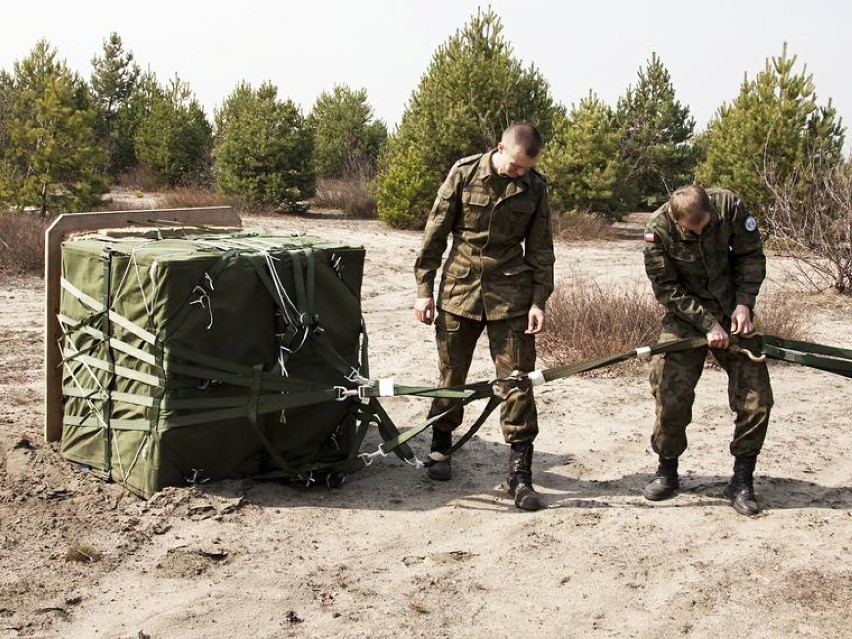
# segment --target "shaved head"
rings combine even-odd
[[[501,137],[501,142],[505,147],[516,146],[529,158],[536,158],[541,152],[543,145],[543,141],[540,133],[534,125],[528,122],[517,122],[506,128]]]

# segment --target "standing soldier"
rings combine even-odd
[[[657,299],[665,307],[660,342],[705,334],[711,353],[728,375],[729,406],[735,414],[735,426],[730,451],[735,458],[733,475],[724,493],[738,513],[751,516],[760,512],[753,490],[753,471],[765,437],[773,399],[767,367],[728,350],[730,334],[745,336],[753,331],[752,317],[754,304],[765,275],[765,258],[755,218],[748,214],[742,201],[729,191],[720,189],[707,191],[697,184],[676,189],[668,202],[655,212],[646,225],[644,258],[646,271]],[[656,421],[650,444],[660,459],[655,479],[644,488],[644,497],[653,501],[666,499],[676,494],[679,487],[678,458],[687,448],[686,427],[691,421],[695,387],[702,373],[707,347],[655,356],[651,366],[650,383],[656,402]]]
[[[424,324],[435,322],[441,386],[464,385],[478,338],[485,328],[498,377],[507,377],[515,371],[526,373],[535,369],[535,336],[544,329],[546,302],[553,290],[553,250],[549,198],[544,177],[533,167],[540,158],[543,140],[534,125],[522,121],[506,128],[497,147],[487,153],[470,156],[457,161],[440,188],[425,229],[421,250],[415,265],[417,288],[415,315]],[[513,391],[501,406],[501,428],[505,441],[510,444],[508,490],[517,508],[533,511],[545,506],[532,484],[533,441],[538,432],[537,415],[531,386]],[[428,476],[435,480],[450,480],[452,432],[462,421],[462,409],[457,409],[434,423]],[[452,245],[442,271],[436,318],[433,290],[435,275],[451,233]],[[448,409],[448,400],[434,399],[429,415],[434,416]]]

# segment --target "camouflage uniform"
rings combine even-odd
[[[713,207],[708,224],[699,237],[677,226],[666,203],[652,215],[645,228],[645,268],[657,299],[666,309],[659,342],[708,334],[716,320],[729,332],[731,315],[736,305],[743,304],[752,309],[765,275],[765,258],[756,221],[747,212],[742,202],[726,189],[707,190]],[[652,392],[656,400],[656,422],[651,441],[654,451],[664,458],[679,457],[687,447],[686,427],[691,422],[694,390],[701,375],[707,348],[656,356],[652,362],[650,377]],[[735,427],[730,449],[733,455],[759,454],[765,438],[773,398],[766,363],[757,363],[723,349],[710,349],[714,357],[729,375],[728,394],[730,408],[735,414]]]
[[[439,191],[425,228],[421,250],[415,265],[418,297],[432,297],[435,275],[446,247],[448,235],[452,234],[452,246],[443,267],[439,293],[437,298],[436,339],[439,357],[440,386],[453,386],[465,383],[477,340],[485,328],[498,376],[507,376],[514,370],[529,372],[535,368],[535,336],[525,334],[528,311],[533,304],[543,309],[553,289],[553,269],[554,257],[547,186],[542,175],[534,168],[518,178],[499,176],[491,167],[491,152],[461,159],[454,165]],[[532,389],[514,392],[501,407],[501,425],[506,442],[532,441],[538,432],[536,411]],[[449,433],[462,422],[462,411],[458,409],[435,424],[437,429]],[[447,400],[435,399],[429,413],[434,415],[446,409]]]

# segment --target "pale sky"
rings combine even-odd
[[[293,99],[307,115],[318,95],[339,83],[366,90],[376,115],[392,128],[398,124],[410,96],[438,47],[486,3],[473,0],[313,0],[169,1],[34,0],[4,4],[0,17],[0,67],[11,72],[13,62],[25,57],[39,38],[45,38],[71,67],[89,78],[92,56],[100,54],[103,40],[115,30],[141,66],[151,68],[163,83],[176,73],[190,86],[212,120],[213,111],[242,79],[256,86],[268,79],[279,88],[279,96]],[[852,84],[848,67],[852,56],[852,4],[826,0],[717,0],[713,2],[601,0],[574,3],[569,0],[493,1],[489,3],[503,20],[504,35],[525,67],[534,63],[550,82],[553,99],[569,107],[592,90],[612,106],[630,84],[635,84],[638,70],[655,51],[671,74],[677,98],[688,107],[702,130],[719,105],[737,96],[745,72],[753,78],[769,57],[780,55],[784,43],[813,76],[820,104],[831,98],[847,127],[852,126]]]

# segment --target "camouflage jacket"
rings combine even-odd
[[[669,207],[666,203],[654,213],[646,225],[644,259],[646,272],[651,282],[655,296],[668,312],[690,323],[706,333],[712,328],[714,322],[730,316],[736,305],[743,304],[753,308],[766,271],[766,262],[756,220],[748,214],[741,200],[728,190],[712,189],[707,191],[713,206],[709,223],[700,235],[681,230],[669,212]]]
[[[545,178],[535,168],[518,178],[511,179],[496,175],[491,168],[491,152],[460,159],[452,168],[440,189],[426,224],[421,249],[415,265],[418,298],[432,296],[436,272],[441,263],[448,236],[452,234],[452,245],[443,267],[437,307],[447,312],[474,319],[500,320],[527,314],[533,303],[543,309],[553,289],[553,268],[554,260],[549,199]]]

